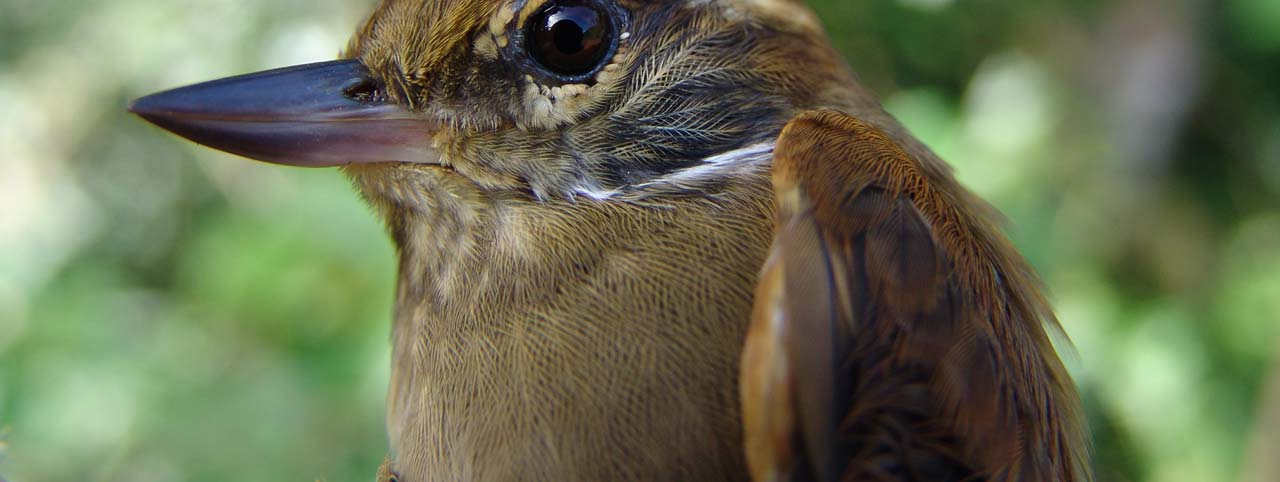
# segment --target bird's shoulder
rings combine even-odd
[[[836,111],[816,111],[799,114],[782,130],[773,155],[773,183],[777,213],[774,239],[759,287],[742,367],[742,391],[749,458],[758,477],[768,472],[787,480],[1087,480],[1087,454],[1077,397],[1045,329],[1057,325],[1032,271],[1001,233],[985,205],[961,187],[946,169],[907,150],[894,134],[868,121]]]

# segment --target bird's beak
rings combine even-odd
[[[134,101],[128,110],[156,125],[200,144],[253,159],[287,165],[317,167],[376,162],[407,162],[436,163],[438,157],[431,148],[434,124],[422,116],[387,101],[367,69],[357,60],[343,60],[290,67],[213,81],[154,94]]]

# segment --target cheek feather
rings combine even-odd
[[[552,130],[572,124],[577,116],[590,105],[592,87],[585,84],[571,84],[550,87],[539,84],[530,76],[525,76],[524,99],[523,105],[524,113],[519,124],[523,128],[529,130]]]
[[[520,126],[525,129],[531,129],[550,130],[567,123],[569,120],[558,116],[551,99],[548,88],[535,83],[531,76],[526,76],[525,81],[523,106],[526,113]]]
[[[506,30],[508,25],[513,20],[515,15],[514,6],[509,3],[499,8],[496,14],[490,18],[488,27],[490,35],[499,41],[501,47],[505,47],[507,41]]]
[[[770,140],[705,158],[700,162],[688,167],[676,170],[644,183],[636,187],[637,195],[647,195],[666,192],[696,190],[709,185],[720,183],[733,178],[741,178],[753,174],[767,173],[773,157],[774,141]]]
[[[541,85],[532,75],[524,75],[523,104],[524,112],[517,113],[518,123],[525,129],[552,130],[575,124],[584,113],[594,108],[611,95],[615,95],[624,79],[625,71],[623,65],[629,52],[624,41],[630,37],[629,33],[623,33],[616,53],[610,60],[595,76],[592,84],[567,84],[556,86]]]
[[[647,182],[623,189],[602,189],[597,184],[575,186],[572,193],[597,201],[613,199],[628,201],[636,201],[655,196],[680,192],[699,190],[709,185],[721,184],[726,181],[748,177],[752,175],[767,175],[773,158],[774,140],[769,140],[705,158],[692,166],[676,170]]]

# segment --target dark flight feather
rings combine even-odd
[[[784,129],[775,149],[774,180],[778,210],[777,233],[760,287],[742,371],[749,460],[757,480],[824,481],[1090,481],[1080,404],[1044,328],[1057,325],[1030,269],[992,222],[971,206],[981,206],[947,174],[931,173],[876,126],[839,112],[821,111],[801,114]],[[785,441],[769,446],[759,445],[761,439]],[[765,400],[773,400],[771,410],[758,409]]]

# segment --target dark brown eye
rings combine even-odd
[[[541,66],[554,73],[569,76],[586,75],[596,69],[603,58],[610,49],[614,33],[608,14],[599,7],[588,1],[570,0],[551,0],[529,19],[526,36],[530,53]]]

